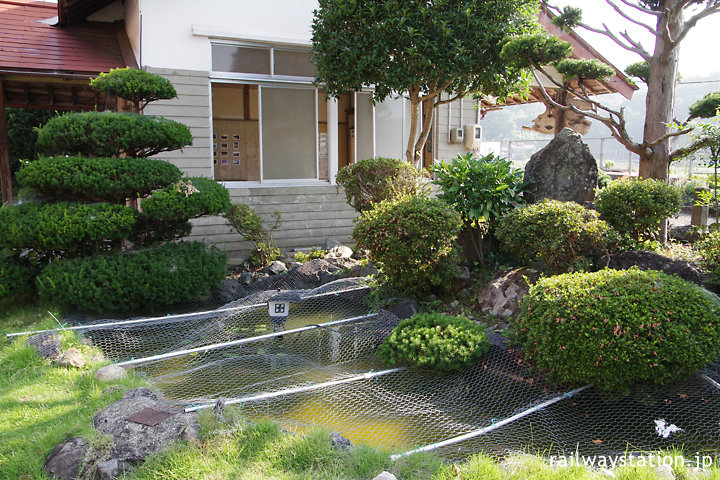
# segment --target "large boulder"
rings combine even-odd
[[[530,286],[539,279],[541,272],[533,269],[525,268],[513,269],[515,268],[509,268],[498,272],[484,288],[479,293],[477,298],[482,314],[505,318],[513,317],[517,314],[519,306],[519,300],[528,293]]]
[[[581,204],[594,201],[598,177],[597,163],[587,145],[583,143],[580,134],[566,127],[544,148],[533,155],[525,167],[524,181],[529,185],[524,195],[530,203],[536,203],[546,198],[562,201],[571,201]]]
[[[610,256],[608,267],[618,270],[628,269],[635,266],[643,270],[657,270],[669,275],[675,275],[687,281],[702,285],[704,278],[700,270],[688,261],[669,258],[651,251],[623,251]]]
[[[158,393],[146,388],[137,388],[127,391],[122,399],[110,405],[95,416],[92,422],[95,429],[112,437],[113,441],[109,454],[109,458],[103,459],[105,471],[124,472],[141,462],[150,455],[180,439],[185,430],[196,423],[196,413],[183,413],[182,409],[173,406],[162,398]]]

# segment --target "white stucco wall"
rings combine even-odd
[[[214,0],[210,1],[184,0],[163,1],[155,0],[139,0],[139,14],[142,21],[142,66],[200,71],[210,71],[210,48],[207,36],[193,34],[193,30],[203,33],[211,32],[212,36],[229,38],[283,41],[310,45],[313,10],[318,7],[317,0]]]

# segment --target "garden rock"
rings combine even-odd
[[[624,269],[628,269],[635,266],[643,270],[657,270],[669,275],[675,275],[687,281],[702,285],[703,283],[703,276],[700,270],[694,266],[689,262],[682,260],[677,260],[663,256],[651,251],[625,251],[610,256],[610,261],[608,267],[618,270]]]
[[[67,367],[82,368],[86,365],[86,360],[80,351],[76,347],[71,347],[56,361],[59,366]]]
[[[383,471],[383,472],[376,476],[373,480],[397,480],[396,476],[386,471]]]
[[[249,272],[245,272],[240,275],[238,282],[242,285],[248,285],[252,283],[253,279],[253,273]]]
[[[110,460],[98,462],[96,465],[96,477],[98,477],[102,480],[112,480],[116,478],[121,472],[121,463],[116,459],[110,459]],[[122,473],[125,473],[125,469],[126,468],[122,468]],[[123,467],[126,465],[123,462]]]
[[[103,382],[108,382],[120,380],[127,376],[126,370],[121,367],[117,365],[107,365],[97,370],[94,376],[96,380]]]
[[[352,249],[348,247],[340,245],[332,248],[328,252],[324,257],[326,260],[330,258],[348,258],[352,257],[353,253]]]
[[[55,447],[46,461],[44,469],[49,475],[62,480],[69,480],[79,478],[79,471],[89,447],[88,443],[84,438],[74,437],[69,439],[65,442]]]
[[[212,293],[216,303],[223,304],[228,303],[237,299],[243,295],[244,290],[238,282],[227,277],[226,279],[222,280],[218,286],[213,289]]]
[[[331,435],[331,441],[334,448],[343,450],[348,449],[352,447],[352,442],[338,433],[334,432]]]
[[[25,341],[28,345],[33,347],[37,351],[38,355],[51,360],[56,360],[61,356],[62,352],[59,336],[53,333],[41,333],[30,337]]]
[[[418,303],[414,300],[404,300],[388,307],[387,310],[393,314],[401,320],[403,320],[411,317],[418,313]]]
[[[328,237],[327,239],[326,237],[322,246],[322,249],[328,251],[336,247],[342,246],[342,244],[337,241],[333,239]]]
[[[700,237],[698,233],[697,228],[691,225],[682,225],[680,226],[672,226],[669,231],[669,237],[678,241],[690,243],[696,242]]]
[[[655,476],[660,480],[675,480],[676,476],[671,466],[667,464],[662,464],[654,469]]]
[[[364,266],[359,263],[349,268],[346,272],[342,272],[337,278],[348,278],[363,277],[374,276],[379,273],[378,269],[370,262]]]
[[[546,198],[567,202],[571,201],[581,204],[594,200],[598,177],[597,163],[587,145],[583,143],[580,135],[569,128],[564,128],[546,147],[532,155],[526,166],[524,180],[529,185],[523,196],[531,203],[536,203]]]
[[[159,394],[147,388],[136,388],[126,392],[122,399],[110,405],[95,416],[93,422],[95,429],[112,437],[113,441],[110,451],[110,459],[118,460],[120,464],[136,465],[150,455],[180,439],[181,434],[188,426],[196,423],[196,415],[192,413],[182,413],[181,409],[172,406],[161,398]],[[145,409],[149,409],[159,412],[165,412],[171,415],[152,426],[141,424],[129,420],[127,418]]]
[[[268,273],[272,275],[277,275],[286,272],[287,268],[285,264],[280,261],[276,260],[272,262],[261,271],[264,273]]]
[[[530,285],[534,284],[540,277],[541,272],[533,269],[525,268],[516,269],[508,268],[497,273],[491,280],[479,293],[477,298],[481,311],[486,315],[491,315],[499,317],[508,318],[515,316],[518,311],[518,304],[520,299],[529,292]]]
[[[299,265],[291,271],[293,277],[304,283],[294,288],[314,288],[329,282],[335,279],[333,273],[339,271],[339,267],[332,265],[324,259],[314,259]]]
[[[361,260],[367,258],[369,258],[369,251],[364,249],[359,248],[354,251],[352,258],[356,259],[357,260]]]
[[[344,270],[348,270],[356,267],[360,267],[360,262],[356,260],[349,257],[330,257],[326,256],[324,259],[330,264]]]

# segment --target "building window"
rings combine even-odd
[[[212,44],[212,68],[214,72],[242,74],[272,78],[302,78],[312,80],[315,76],[315,66],[310,62],[309,51],[305,49],[282,48],[269,46],[260,46],[217,44]]]

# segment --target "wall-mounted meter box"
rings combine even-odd
[[[460,128],[451,128],[450,131],[450,143],[462,143],[464,138],[464,132],[462,127],[458,127]]]
[[[464,141],[465,147],[469,150],[477,149],[480,148],[482,141],[482,129],[481,125],[473,124],[469,125],[464,125]]]

